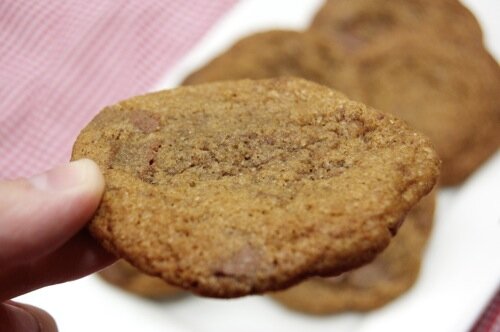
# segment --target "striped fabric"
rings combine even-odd
[[[229,9],[237,0],[168,0],[93,0],[49,1],[5,0],[0,3],[0,178],[13,178],[32,175],[69,159],[72,145],[79,132],[103,106],[133,95],[148,91],[203,35],[217,19]]]
[[[471,332],[500,332],[500,288],[488,306],[482,314],[478,319],[474,326],[471,330]]]

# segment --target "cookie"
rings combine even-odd
[[[167,298],[180,293],[179,289],[171,286],[166,283],[162,279],[144,274],[123,260],[120,260],[107,268],[99,272],[98,275],[107,282],[126,291],[143,297],[154,299],[160,299]]]
[[[346,67],[344,57],[329,41],[313,33],[307,33],[285,30],[273,30],[254,34],[242,39],[202,68],[188,76],[182,84],[186,85],[224,80],[246,79],[244,78],[260,79],[284,76],[294,76],[303,78],[332,87],[338,87],[339,82],[346,82],[341,77]]]
[[[430,137],[443,162],[441,181],[443,185],[457,185],[465,179],[490,156],[497,151],[500,145],[500,66],[484,48],[465,49],[452,43],[447,43],[419,34],[402,34],[391,39],[387,39],[385,43],[368,48],[352,58],[353,72],[352,84],[345,87],[344,92],[351,98],[365,103],[382,111],[390,112]]]
[[[460,45],[468,45],[475,47],[482,45],[482,32],[479,24],[472,13],[456,0],[356,0],[328,0],[318,12],[311,23],[310,29],[320,33],[327,37],[334,43],[345,51],[354,53],[367,46],[384,43],[387,38],[391,38],[394,33],[408,32],[421,33],[425,36],[430,29],[431,35],[439,35],[440,39],[451,41]]]
[[[106,108],[81,132],[73,149],[73,159],[88,158],[95,160],[104,174],[106,186],[101,203],[88,228],[104,247],[148,274],[160,276],[170,284],[207,296],[229,298],[285,288],[310,276],[331,276],[364,264],[387,246],[407,213],[435,184],[439,170],[439,161],[427,138],[409,129],[403,122],[348,99],[343,95],[324,86],[300,79],[283,78],[257,81],[246,80],[196,85],[139,96]]]
[[[377,308],[393,300],[408,290],[414,284],[418,277],[423,253],[432,225],[435,200],[435,195],[433,192],[420,201],[409,213],[395,238],[391,242],[387,249],[380,254],[374,261],[364,266],[336,277],[328,278],[313,278],[285,291],[274,293],[271,296],[285,306],[291,309],[311,314],[322,315],[331,314],[346,311],[365,311]]]

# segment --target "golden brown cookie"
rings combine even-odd
[[[313,278],[287,290],[271,294],[272,297],[290,309],[312,314],[323,315],[346,311],[365,311],[377,308],[398,297],[410,288],[418,278],[423,252],[432,226],[435,198],[434,191],[418,203],[410,212],[395,238],[391,242],[387,249],[383,252],[372,262],[355,270],[330,278]]]
[[[196,85],[139,96],[106,108],[81,132],[73,150],[73,159],[90,158],[98,162],[106,181],[106,188],[99,208],[89,227],[92,234],[109,250],[149,274],[160,276],[170,284],[212,297],[233,297],[281,289],[314,275],[335,275],[365,263],[386,247],[407,213],[435,184],[439,169],[439,161],[427,138],[409,129],[403,122],[348,99],[336,91],[302,79],[273,79],[257,81],[247,80]]]
[[[310,29],[326,36],[334,43],[345,51],[350,52],[356,52],[370,45],[384,43],[387,38],[392,38],[392,35],[404,32],[421,33],[426,36],[430,30],[431,35],[439,35],[440,39],[451,41],[458,44],[465,45],[480,46],[482,42],[482,32],[479,24],[471,12],[467,9],[457,0],[340,0],[328,0],[323,6],[312,21]]]
[[[424,36],[417,34],[403,34],[367,49],[352,58],[352,64],[355,68],[352,80],[355,84],[347,85],[344,91],[349,97],[363,102],[380,110],[389,112],[400,118],[430,137],[443,161],[441,181],[445,186],[459,184],[500,147],[500,68],[498,64],[484,48],[464,48],[451,43],[442,42],[429,36]]]
[[[161,299],[170,297],[179,293],[180,289],[169,285],[162,279],[144,274],[128,263],[124,260],[120,260],[107,268],[99,272],[98,275],[108,282],[128,292],[141,296],[154,299]]]
[[[202,68],[188,76],[182,84],[186,85],[224,80],[229,80],[249,78],[256,79],[270,78],[284,76],[294,76],[303,78],[332,87],[338,87],[337,82],[343,82],[347,80],[341,77],[346,67],[344,58],[340,52],[327,40],[313,33],[307,33],[285,30],[273,30],[254,34],[242,39]]]

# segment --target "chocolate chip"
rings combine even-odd
[[[160,119],[158,114],[149,111],[143,110],[137,110],[131,112],[130,116],[130,120],[133,126],[140,130],[142,132],[147,134],[148,133],[154,132],[160,129]]]
[[[249,245],[246,245],[239,251],[233,256],[221,264],[221,266],[216,269],[214,273],[217,276],[242,276],[248,274],[250,274],[258,268],[261,264],[261,255],[256,249]]]

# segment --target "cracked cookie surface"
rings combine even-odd
[[[439,161],[427,138],[410,130],[405,124],[390,115],[381,113],[348,99],[338,92],[305,80],[284,78],[258,81],[246,80],[197,85],[135,97],[104,109],[81,133],[73,149],[73,159],[90,158],[98,163],[106,179],[106,189],[100,206],[89,226],[91,233],[109,250],[147,273],[161,277],[171,284],[191,290],[202,295],[217,297],[233,297],[281,289],[314,275],[334,275],[365,263],[386,247],[406,214],[435,184],[439,169]]]

